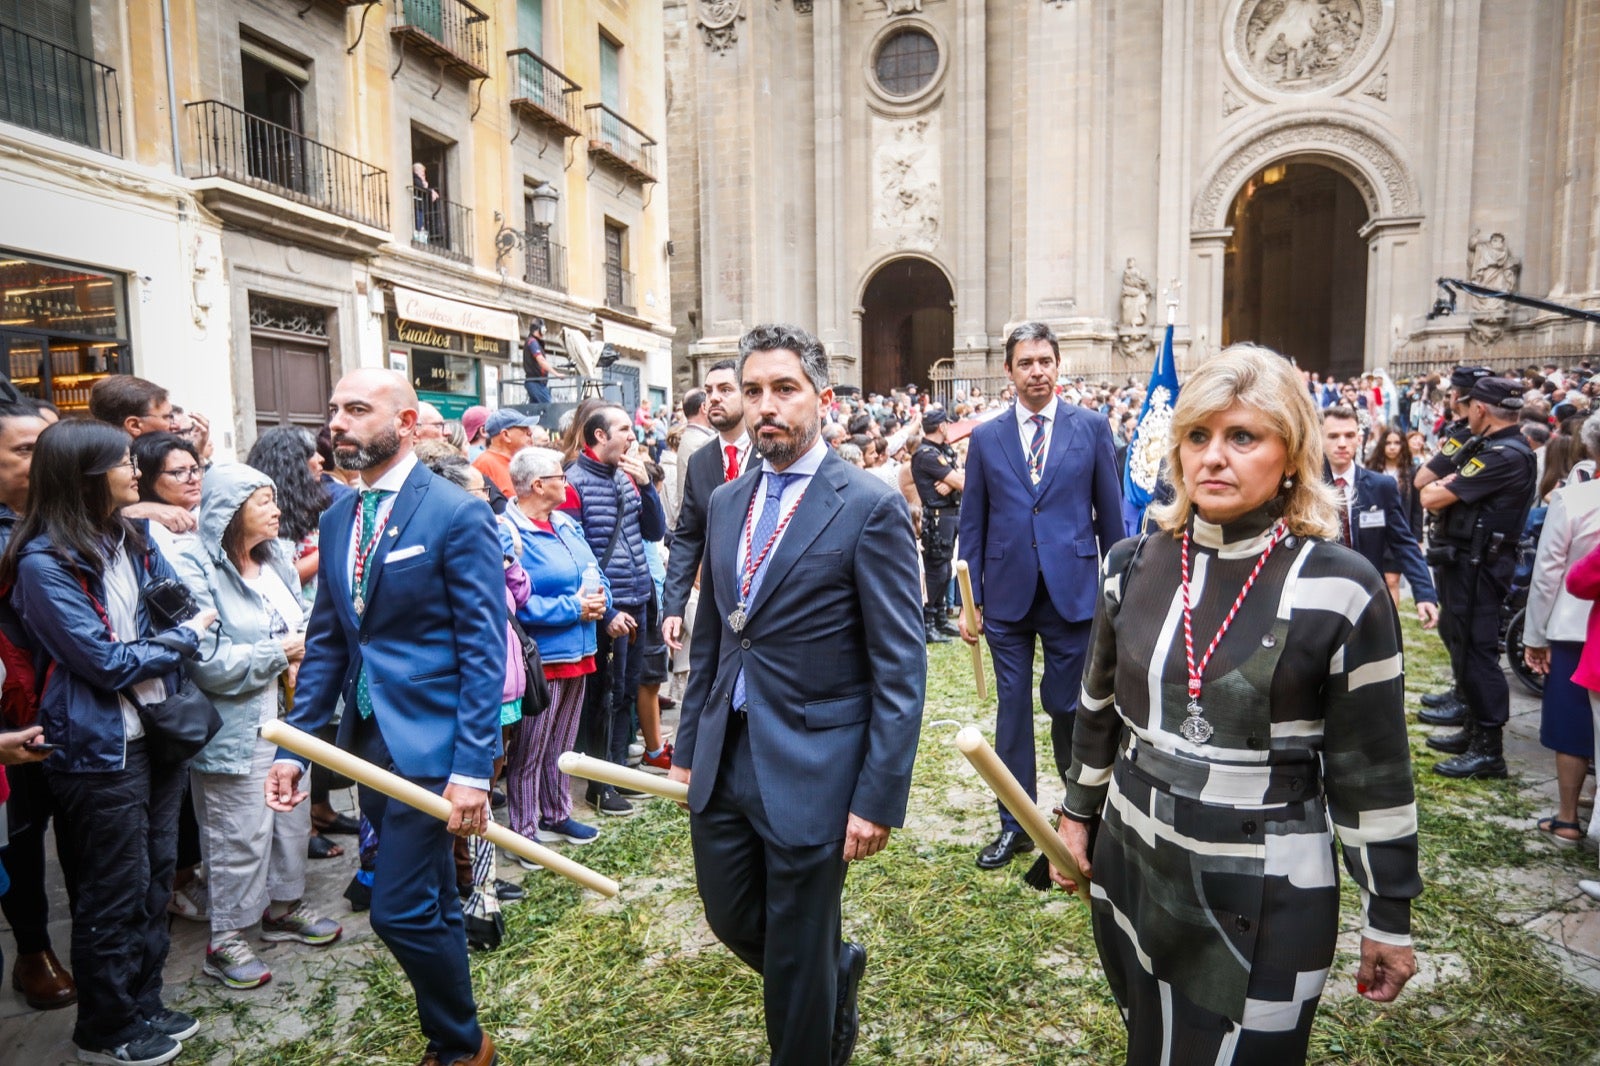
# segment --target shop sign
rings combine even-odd
[[[396,316],[410,322],[460,334],[473,334],[514,345],[520,341],[517,316],[513,313],[495,310],[431,295],[396,285],[393,291]]]

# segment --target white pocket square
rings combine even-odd
[[[425,545],[415,545],[392,551],[386,556],[386,562],[391,563],[398,562],[424,554],[426,550]]]

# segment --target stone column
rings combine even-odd
[[[1419,280],[1423,278],[1422,216],[1373,218],[1357,232],[1368,243],[1369,255],[1367,279],[1365,336],[1363,368],[1369,370],[1389,365],[1399,344],[1409,335],[1412,318],[1426,309],[1427,289]]]
[[[845,201],[844,152],[844,118],[842,3],[813,4],[811,19],[814,64],[813,131],[815,154],[815,237],[816,319],[818,334],[833,359],[846,359],[853,368],[856,353],[860,351],[860,316],[851,317],[852,292],[845,274],[845,246],[840,229],[840,210]]]
[[[1189,284],[1184,300],[1192,337],[1192,360],[1200,359],[1222,348],[1226,259],[1226,246],[1233,233],[1231,226],[1219,229],[1194,231],[1190,235],[1187,275]]]
[[[986,20],[984,0],[957,0],[951,62],[954,138],[947,142],[946,157],[955,174],[956,196],[945,199],[952,225],[946,233],[955,243],[950,255],[953,269],[955,310],[954,331],[958,348],[965,345],[965,336],[983,336],[987,321],[987,209],[986,131]]]

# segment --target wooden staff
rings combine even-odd
[[[968,633],[975,636],[978,632],[977,616],[972,589],[969,566],[965,560],[958,560],[954,565],[962,600],[963,619]],[[974,642],[971,649],[977,694],[980,702],[987,701],[987,689],[981,645]]]
[[[568,750],[558,757],[558,767],[563,773],[587,780],[631,789],[679,803],[687,803],[688,788],[685,784]]]
[[[262,737],[359,783],[448,823],[452,813],[452,805],[442,797],[281,721],[273,720],[261,725]],[[501,825],[490,823],[482,835],[494,845],[538,864],[608,898],[618,894],[618,883]]]
[[[1024,830],[1057,869],[1076,884],[1078,895],[1087,903],[1090,897],[1089,882],[1057,833],[975,726],[966,726],[958,732],[954,742]]]

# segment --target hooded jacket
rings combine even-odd
[[[39,719],[46,739],[62,748],[48,757],[46,767],[60,772],[109,773],[124,769],[126,744],[119,693],[141,681],[162,679],[169,695],[176,690],[180,663],[195,654],[199,639],[193,629],[179,625],[162,635],[182,641],[190,650],[186,655],[149,639],[156,632],[142,598],[137,606],[138,638],[114,639],[93,604],[107,602],[103,577],[78,554],[56,550],[47,534],[40,534],[19,549],[17,578],[11,602],[45,659]],[[147,540],[147,548],[131,560],[141,589],[156,581],[176,578],[160,551]]]
[[[179,549],[171,564],[202,610],[216,608],[220,620],[201,642],[199,656],[185,666],[195,684],[211,698],[224,726],[193,760],[193,769],[214,774],[249,774],[259,725],[264,717],[276,716],[279,708],[279,678],[290,665],[282,647],[283,635],[273,636],[264,599],[248,585],[222,547],[223,533],[245,502],[259,489],[274,486],[270,478],[246,464],[216,464],[205,474],[197,537]],[[262,572],[274,572],[298,600],[300,584],[282,540],[268,541],[272,553]],[[307,615],[303,605],[299,616],[285,619],[292,631],[304,630]]]

